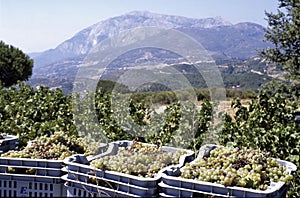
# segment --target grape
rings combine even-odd
[[[77,153],[89,155],[93,153],[90,148],[88,143],[87,145],[83,138],[79,138],[74,136],[70,136],[66,135],[62,132],[56,132],[50,136],[45,135],[40,137],[38,137],[28,144],[23,150],[17,151],[10,151],[1,155],[4,157],[24,158],[43,159],[47,159],[62,160],[72,155]]]
[[[293,176],[288,173],[285,166],[280,165],[277,160],[270,157],[270,153],[268,153],[257,150],[246,148],[234,148],[219,146],[210,152],[210,156],[199,159],[198,158],[192,163],[187,163],[181,170],[181,177],[189,179],[194,179],[200,181],[205,181],[217,183],[227,186],[237,186],[262,190],[266,190],[271,182],[276,182],[280,181],[288,183],[293,179]]]
[[[157,173],[163,168],[169,165],[177,164],[181,155],[186,152],[182,150],[175,152],[165,152],[162,148],[157,146],[144,144],[140,142],[133,141],[133,143],[127,147],[121,147],[116,155],[108,156],[91,161],[91,166],[99,169],[115,171],[142,177],[153,177]]]

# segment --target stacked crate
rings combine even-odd
[[[170,166],[161,173],[161,181],[159,184],[160,190],[159,197],[203,197],[204,195],[216,197],[237,197],[248,198],[253,197],[268,198],[277,198],[284,197],[289,189],[289,187],[283,182],[274,182],[270,184],[266,190],[258,190],[247,188],[231,186],[226,186],[210,182],[199,181],[194,179],[187,179],[180,177],[181,169],[183,167],[174,166]],[[285,166],[287,171],[291,173],[297,170],[296,165],[290,162],[282,160],[277,160],[279,164]],[[197,158],[202,157],[208,151],[217,147],[217,145],[204,145],[200,150],[199,154]],[[191,164],[192,164],[196,161],[192,161]]]
[[[66,190],[64,189],[63,180],[60,178],[63,174],[62,170],[63,164],[63,160],[54,160],[34,159],[18,158],[0,157],[0,197],[57,197],[66,196]]]
[[[160,180],[160,176],[159,172],[154,178],[146,178],[127,174],[114,171],[102,170],[92,167],[88,164],[93,160],[109,155],[116,155],[120,147],[128,147],[133,141],[119,141],[110,143],[108,150],[104,153],[88,160],[83,155],[75,155],[65,160],[67,175],[63,176],[63,179],[66,180],[67,193],[67,197],[90,196],[94,197],[99,196],[110,196],[133,197],[156,197],[158,194],[158,184]],[[181,167],[185,162],[193,160],[194,152],[187,150],[187,154],[183,155],[178,163]],[[163,150],[169,152],[177,152],[179,149],[171,147],[163,147]]]

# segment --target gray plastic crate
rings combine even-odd
[[[16,147],[18,138],[19,137],[10,135],[6,135],[2,137],[4,137],[4,139],[0,139],[0,149],[1,153],[0,154],[4,153],[10,150],[14,150]]]
[[[246,188],[239,187],[223,186],[224,185],[209,182],[199,181],[191,179],[187,179],[179,177],[181,171],[180,170],[181,167],[175,166],[170,166],[161,173],[161,182],[159,183],[160,189],[160,194],[166,197],[196,197],[204,194],[207,195],[211,195],[219,197],[262,197],[260,198],[273,197],[284,197],[287,192],[289,188],[284,182],[271,183],[267,190],[258,190]],[[216,145],[206,145],[201,148],[198,156],[196,157],[199,158],[209,155],[210,150],[216,148]],[[296,165],[290,162],[282,160],[277,160],[281,165],[285,166],[287,171],[290,173],[297,170]]]
[[[143,187],[128,183],[124,183],[124,179],[123,181],[114,180],[112,179],[108,179],[104,177],[101,178],[97,177],[85,177],[86,180],[80,180],[84,178],[84,177],[85,176],[77,178],[76,177],[76,173],[72,172],[68,172],[68,173],[69,174],[64,176],[63,177],[65,181],[69,181],[78,184],[78,183],[83,184],[85,185],[83,186],[88,186],[92,187],[94,193],[99,191],[100,190],[111,195],[117,193],[121,194],[134,195],[140,197],[147,197],[152,196],[158,193],[158,191],[157,186],[151,188]],[[125,175],[121,175],[121,178],[127,178],[131,176]],[[91,178],[97,179],[97,182],[92,182]],[[71,178],[67,175],[73,174],[74,177]],[[154,181],[154,179],[151,180]]]
[[[62,170],[61,170],[63,166],[63,160],[56,160],[38,159],[20,158],[0,157],[0,173],[10,174],[11,175],[16,174],[20,174],[25,176],[29,175],[33,175],[46,177],[50,176],[51,177],[61,177],[63,174]]]
[[[236,197],[234,196],[218,194],[210,192],[205,191],[188,189],[183,187],[181,188],[168,185],[163,182],[161,182],[159,183],[160,191],[159,195],[162,197],[198,197],[211,196],[215,198],[218,197]]]
[[[63,160],[57,160],[35,159],[18,158],[0,157],[0,197],[14,196],[21,197],[59,197],[66,196],[66,190],[64,189],[63,180],[60,178],[63,174],[62,168],[63,166]]]
[[[67,192],[64,185],[65,181],[63,181],[61,177],[65,174],[62,169],[64,165],[63,160],[34,159],[26,158],[20,158],[0,157],[0,197],[12,196],[35,197],[62,197],[67,195],[66,192]],[[103,152],[107,150],[107,144],[100,144],[100,145],[97,151],[99,152]]]
[[[62,184],[64,183],[62,179],[53,177],[43,178],[36,176],[30,176],[24,177],[24,175],[10,175],[0,174],[0,197],[65,197],[67,194],[66,187]]]
[[[244,197],[242,198],[251,197],[256,197],[267,198],[265,197],[273,198],[277,198],[284,197],[287,192],[289,188],[282,182],[275,183],[271,183],[268,189],[264,191],[258,190],[254,190],[245,188],[237,187],[226,187],[222,185],[208,182],[186,180],[177,177],[173,180],[169,178],[164,178],[164,176],[159,184],[160,188],[160,193],[166,196],[177,197],[197,197],[205,195],[210,195],[216,197]],[[181,186],[182,187],[176,187]]]
[[[64,165],[64,160],[39,159],[23,158],[1,157],[0,158],[0,173],[12,174],[31,175],[41,176],[46,177],[50,176],[51,177],[60,177],[64,174],[62,170],[62,169]],[[100,145],[97,149],[98,152],[104,152],[107,150],[108,146],[107,144],[100,144]],[[13,169],[17,171],[13,172],[12,171]]]
[[[107,151],[99,155],[87,159],[81,155],[75,155],[66,159],[65,160],[67,175],[67,179],[74,183],[78,182],[82,182],[84,184],[91,184],[91,178],[97,179],[102,182],[98,185],[93,186],[103,187],[106,186],[115,192],[120,192],[141,197],[145,197],[153,196],[158,194],[158,184],[160,177],[159,173],[153,178],[146,178],[140,177],[118,172],[97,169],[89,166],[89,162],[96,159],[109,155],[116,155],[120,147],[126,147],[133,143],[131,141],[119,141],[110,143],[109,147]],[[182,155],[178,163],[180,165],[184,165],[185,162],[191,162],[194,158],[194,151],[186,150],[188,154]],[[172,147],[163,147],[163,150],[170,152],[175,152],[179,150],[179,149]]]
[[[62,177],[64,181],[68,181],[65,183],[65,187],[67,191],[67,197],[157,197],[155,196],[157,195],[152,193],[158,189],[140,189],[144,191],[146,190],[151,191],[153,191],[146,194],[149,194],[147,195],[142,196],[137,193],[136,189],[129,186],[127,188],[129,189],[125,192],[117,189],[114,189],[108,186],[98,185],[85,182],[76,181],[68,179],[66,175]]]

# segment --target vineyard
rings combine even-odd
[[[166,145],[174,145],[179,148],[187,148],[193,150],[196,154],[201,146],[206,143],[226,145],[241,148],[245,147],[254,149],[258,149],[255,155],[264,152],[268,152],[268,156],[289,161],[300,167],[299,153],[300,149],[299,131],[300,125],[295,123],[294,113],[299,108],[298,103],[279,94],[271,95],[265,91],[261,91],[254,99],[250,100],[247,106],[243,105],[238,98],[232,100],[230,111],[214,113],[216,102],[212,103],[205,99],[200,104],[200,108],[189,102],[175,102],[167,106],[163,112],[158,113],[146,103],[129,100],[127,104],[115,102],[112,106],[115,95],[109,92],[104,93],[100,88],[95,94],[87,93],[83,96],[74,94],[66,95],[59,89],[50,90],[49,88],[40,86],[35,89],[23,83],[7,88],[2,87],[0,91],[0,132],[4,134],[17,135],[19,139],[19,151],[8,152],[5,156],[16,157],[54,159],[62,159],[76,153],[92,153],[91,149],[83,145],[90,145],[101,142],[108,142],[120,140],[134,140],[154,144],[159,146]],[[300,173],[298,169],[292,181],[292,187],[289,192],[291,197],[296,197],[300,195]],[[103,161],[99,161],[97,166],[107,166]],[[280,173],[277,174],[285,180],[291,180]],[[216,123],[212,122],[215,118],[222,121]],[[89,141],[89,144],[84,144],[83,141]],[[52,145],[45,149],[44,145]],[[265,188],[263,183],[259,188]],[[244,186],[243,180],[239,184]],[[253,184],[258,181],[254,178]],[[256,169],[261,166],[255,165]]]
[[[34,61],[19,49],[0,40],[0,197],[98,197],[103,195],[113,197],[248,197],[300,197],[300,92],[300,41],[300,0],[278,0],[278,8],[275,13],[265,13],[268,25],[264,30],[265,41],[271,46],[258,52],[260,59],[236,60],[235,55],[228,56],[232,61],[221,59],[217,61],[222,74],[225,99],[221,99],[215,76],[208,78],[211,83],[194,71],[193,64],[168,65],[177,72],[171,73],[160,70],[158,73],[176,78],[176,83],[167,78],[173,85],[180,81],[178,70],[182,72],[192,87],[169,87],[152,81],[133,90],[121,83],[113,82],[126,70],[116,67],[102,69],[109,74],[110,70],[118,71],[106,80],[99,80],[94,91],[86,91],[85,82],[51,79],[54,88],[43,86],[32,87],[24,82],[32,77]],[[101,49],[111,48],[116,52],[135,46],[133,38],[125,39],[121,35],[120,39],[108,40]],[[179,43],[189,43],[183,39],[171,40],[165,43],[179,45],[174,49],[181,48]],[[112,50],[107,53],[100,53],[103,57],[99,64],[112,59],[113,55],[105,57],[104,54],[113,54]],[[217,73],[210,68],[210,59],[203,73],[212,74]],[[186,49],[194,59],[193,41]],[[71,53],[62,51],[63,57],[72,58]],[[91,76],[97,78],[98,69],[92,71]],[[69,67],[59,66],[58,72],[62,72]],[[203,60],[194,62],[201,65],[207,59],[206,54]],[[135,78],[144,81],[144,76],[129,76]],[[236,45],[247,48],[244,41]],[[145,54],[141,60],[147,60],[151,56]],[[246,30],[241,35],[253,36]],[[78,60],[73,56],[72,67]],[[168,34],[162,33],[162,38],[166,39]],[[68,64],[69,58],[60,60]],[[120,62],[127,61],[120,55]],[[131,45],[123,45],[127,39]],[[147,42],[140,40],[138,46]],[[148,35],[143,32],[138,38]],[[48,58],[55,60],[56,54]],[[90,35],[99,35],[92,31]],[[39,85],[42,79],[36,79]],[[122,43],[117,50],[118,42]],[[163,59],[160,54],[157,60]],[[92,49],[90,55],[95,56]],[[45,71],[46,76],[52,76]],[[85,29],[85,36],[89,30]],[[138,47],[139,54],[142,48]]]

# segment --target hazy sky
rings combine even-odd
[[[25,52],[37,52],[46,50],[55,47],[62,42],[70,38],[79,31],[97,22],[135,10],[155,12],[156,13],[177,15],[195,18],[202,18],[220,16],[234,24],[240,22],[254,22],[266,26],[265,15],[265,11],[270,12],[275,12],[277,8],[278,0],[42,0],[0,0],[0,40],[19,48]]]

